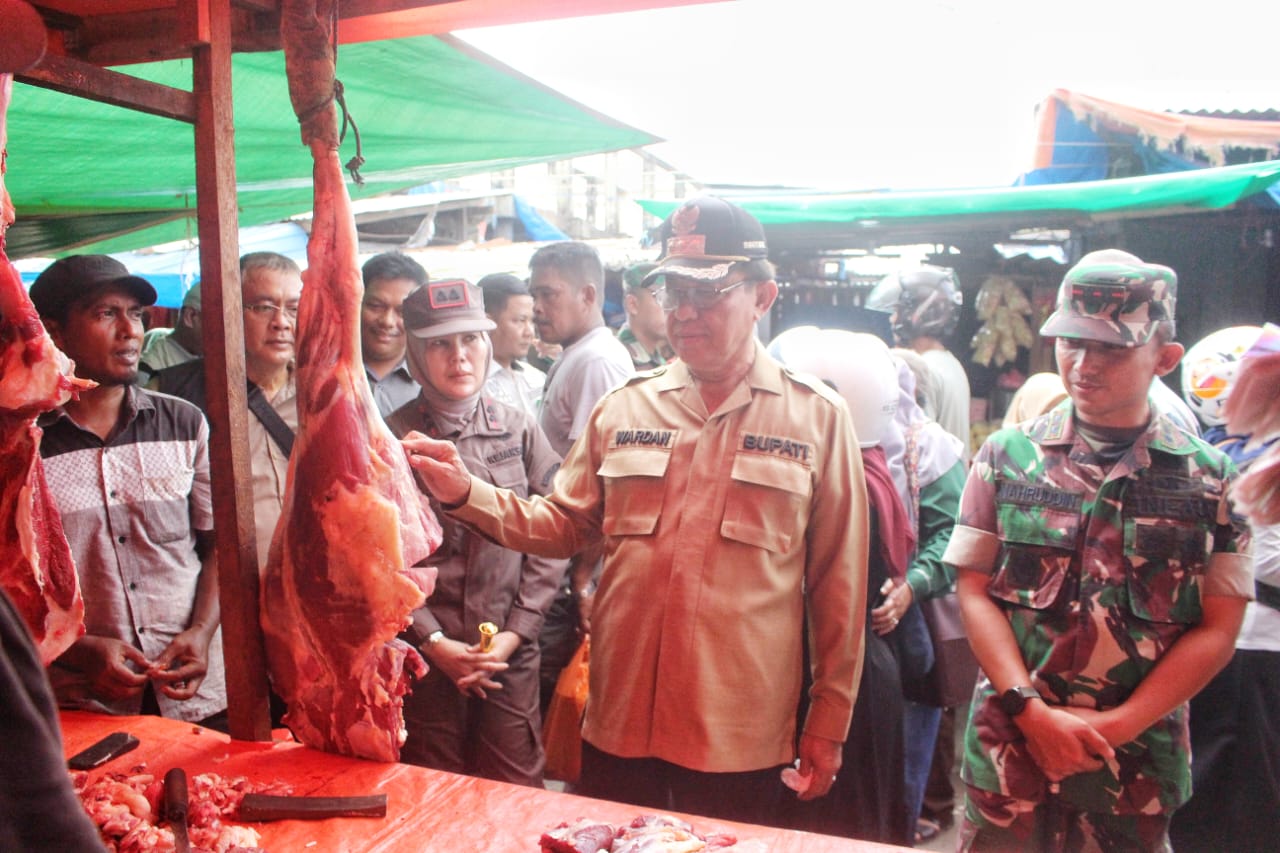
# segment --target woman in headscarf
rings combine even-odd
[[[899,389],[897,412],[883,439],[889,469],[900,492],[918,543],[904,582],[883,587],[885,602],[871,611],[872,627],[877,633],[890,632],[913,604],[944,596],[954,589],[955,575],[941,560],[953,527],[967,472],[960,441],[926,416],[917,399],[917,381],[931,382],[927,364],[910,350],[894,349]],[[904,717],[906,796],[910,825],[917,828],[918,840],[926,840],[939,830],[939,826],[918,821],[943,710],[932,687],[937,673],[929,673],[923,678],[904,681],[905,704]]]
[[[903,765],[902,673],[930,668],[932,656],[926,630],[917,609],[900,627],[896,621],[885,631],[872,631],[870,618],[864,640],[865,658],[851,725],[842,753],[842,769],[827,796],[808,802],[792,801],[788,815],[789,825],[810,831],[900,845],[910,844],[914,823],[908,820]],[[868,590],[877,589],[892,579],[902,582],[916,541],[880,445],[897,403],[897,370],[886,345],[875,336],[843,330],[796,327],[784,332],[770,344],[769,353],[790,369],[815,375],[846,399],[862,456],[869,504]],[[868,609],[874,604],[875,595],[867,595]],[[804,718],[803,701],[798,720]]]
[[[1011,427],[1049,411],[1067,398],[1067,393],[1062,380],[1057,373],[1044,372],[1033,374],[1027,378],[1014,394],[1002,421],[1002,428]]]
[[[439,568],[435,592],[415,614],[406,636],[428,659],[431,669],[404,700],[407,739],[401,752],[401,762],[541,787],[544,757],[540,734],[538,637],[544,616],[566,571],[566,561],[527,557],[478,537],[436,508],[444,529],[444,542],[430,559]],[[419,396],[386,418],[393,433],[402,438],[420,434],[453,441],[471,473],[522,496],[547,493],[561,460],[530,415],[481,393],[492,360],[488,332],[496,326],[484,313],[481,289],[464,280],[433,281],[410,294],[403,303],[408,370],[421,387]],[[488,623],[493,636],[485,636],[481,624]]]

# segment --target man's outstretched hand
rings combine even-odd
[[[400,440],[411,468],[416,472],[421,483],[436,499],[446,506],[458,506],[466,501],[470,491],[471,482],[469,474],[452,442],[432,439],[414,430]]]

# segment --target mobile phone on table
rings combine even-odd
[[[134,749],[140,744],[138,738],[126,732],[114,732],[86,749],[78,753],[68,760],[68,765],[71,769],[80,770],[90,770]]]

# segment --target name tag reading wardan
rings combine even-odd
[[[812,445],[783,437],[758,434],[743,434],[742,439],[741,450],[783,457],[807,463],[811,458],[813,450]]]
[[[678,431],[665,429],[640,429],[621,429],[616,431],[613,446],[617,448],[630,447],[653,447],[672,448]]]

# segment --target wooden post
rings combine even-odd
[[[195,147],[199,249],[201,266],[203,334],[211,440],[212,481],[230,733],[240,740],[271,740],[266,657],[258,613],[259,582],[247,424],[246,378],[244,365],[243,314],[240,283],[231,68],[232,50],[230,0],[193,0],[184,4],[190,13],[188,24],[193,35],[193,92],[196,104]]]

